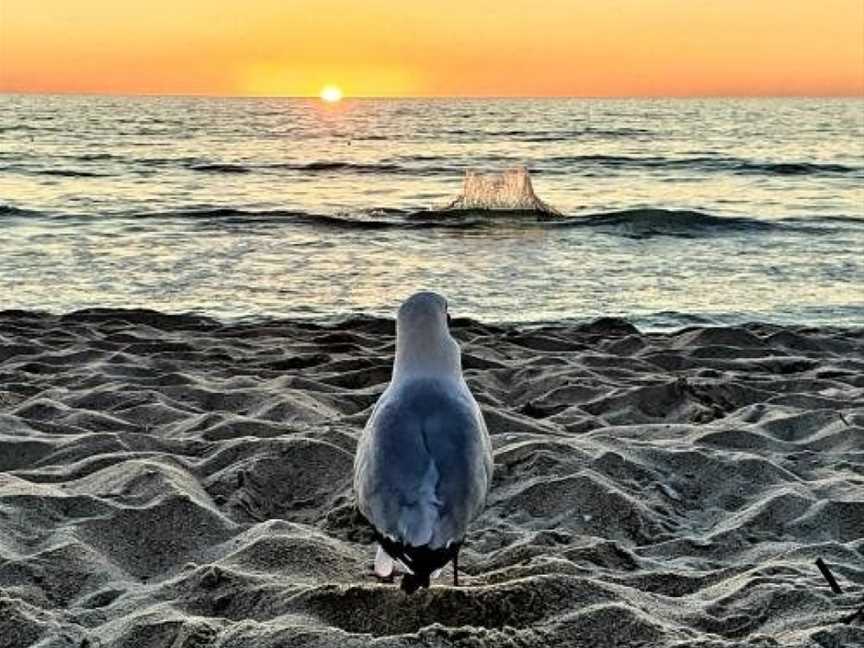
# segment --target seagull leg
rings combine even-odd
[[[457,549],[453,559],[453,586],[458,586],[458,557],[459,549]]]

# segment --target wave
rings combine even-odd
[[[639,128],[622,128],[608,129],[587,127],[582,129],[563,131],[553,131],[549,132],[518,130],[501,131],[497,133],[477,133],[485,137],[495,137],[527,142],[562,142],[581,139],[635,139],[647,137],[653,134],[651,130]]]
[[[111,175],[109,174],[89,171],[72,169],[46,169],[37,171],[36,174],[61,177],[82,178],[105,177]]]
[[[812,235],[823,235],[847,230],[859,232],[864,228],[864,217],[838,215],[803,217],[799,216],[768,220],[742,216],[720,216],[696,210],[677,210],[644,207],[576,215],[556,214],[525,210],[458,209],[448,208],[415,210],[392,208],[377,208],[348,213],[327,214],[300,210],[280,209],[265,210],[204,206],[146,212],[110,213],[94,215],[66,212],[47,212],[0,204],[0,218],[19,218],[73,221],[77,219],[89,222],[96,218],[102,221],[124,221],[131,227],[145,226],[145,221],[187,219],[196,223],[196,227],[227,227],[241,229],[245,227],[295,225],[353,230],[406,230],[429,229],[483,230],[493,231],[545,228],[551,229],[580,228],[610,235],[634,239],[657,237],[695,238],[728,234],[793,233]]]
[[[41,168],[34,169],[17,164],[11,164],[7,165],[0,165],[0,172],[6,172],[19,173],[27,175],[75,178],[92,178],[109,177],[115,174],[78,169],[54,168],[45,169]]]
[[[767,173],[781,175],[806,175],[829,174],[844,174],[853,173],[861,170],[840,164],[822,163],[770,163],[756,164],[743,162],[737,166],[737,170],[744,172]]]
[[[317,161],[305,163],[264,163],[249,165],[215,162],[202,162],[186,158],[177,160],[163,159],[152,159],[139,161],[149,166],[166,166],[172,163],[183,165],[189,170],[212,173],[241,174],[259,171],[283,170],[313,173],[342,172],[349,173],[372,174],[415,173],[419,171],[394,163],[359,163],[339,161]]]
[[[818,233],[824,231],[802,223],[789,223],[731,216],[717,216],[693,210],[672,210],[660,208],[635,208],[583,215],[552,215],[541,211],[435,210],[405,214],[407,220],[456,224],[460,222],[476,227],[481,224],[487,227],[505,226],[511,228],[524,225],[554,229],[571,228],[583,228],[607,234],[635,239],[643,239],[657,237],[694,238],[727,234],[762,233],[787,231],[810,232]]]
[[[27,124],[12,124],[14,125],[0,126],[0,133],[9,132],[57,132],[60,130],[58,127]]]
[[[76,156],[72,156],[72,159],[79,161],[96,161],[117,160],[121,160],[123,159],[113,154],[107,153],[94,153],[90,154],[84,154]]]
[[[860,228],[864,227],[864,217],[860,216],[828,215],[814,215],[805,217],[798,216],[779,219],[785,224],[799,228],[815,225],[813,224],[824,223],[836,224],[838,227],[843,226],[846,228]]]
[[[692,238],[713,234],[732,233],[767,232],[790,229],[782,223],[745,217],[717,216],[698,211],[684,210],[670,210],[658,208],[638,208],[609,212],[598,213],[552,221],[550,225],[561,227],[584,227],[639,239],[661,236]]]
[[[142,213],[134,215],[132,219],[162,219],[185,218],[197,221],[201,224],[220,226],[224,225],[236,226],[294,224],[353,230],[412,229],[442,228],[471,229],[484,225],[488,226],[494,223],[487,217],[485,222],[458,215],[451,218],[440,218],[441,212],[412,212],[396,209],[376,209],[354,214],[328,214],[288,210],[246,210],[231,208],[201,208],[175,211]]]
[[[318,161],[309,163],[296,165],[286,165],[296,170],[315,172],[340,171],[344,171],[360,173],[383,173],[406,172],[411,170],[398,164],[388,163],[357,163],[333,161]]]
[[[98,219],[124,221],[135,227],[151,220],[187,219],[196,223],[196,227],[225,227],[241,229],[245,227],[295,225],[353,230],[408,230],[431,229],[484,230],[494,231],[545,228],[583,228],[610,235],[641,239],[661,236],[683,238],[750,233],[793,232],[817,235],[843,229],[864,227],[864,218],[838,216],[806,218],[798,217],[770,220],[736,216],[718,216],[694,210],[672,210],[660,208],[637,208],[581,215],[552,215],[547,212],[519,210],[453,209],[410,210],[391,208],[380,208],[350,213],[329,214],[287,209],[260,210],[204,206],[172,210],[99,215]],[[57,220],[84,219],[88,221],[95,217],[69,213],[50,213],[0,204],[0,218],[43,218]]]
[[[115,174],[80,169],[58,168],[34,168],[19,164],[14,163],[10,164],[0,165],[0,172],[10,172],[18,174],[41,176],[61,177],[72,178],[87,178],[108,177]],[[1,160],[7,156],[0,156]]]
[[[9,205],[0,204],[0,218],[35,218],[48,216],[48,215],[40,211],[16,207]]]
[[[204,172],[223,173],[240,174],[252,172],[250,168],[241,165],[218,163],[206,163],[204,164],[194,164],[187,167],[191,170]]]
[[[184,168],[188,168],[195,165],[204,164],[209,164],[196,157],[165,158],[161,157],[149,157],[147,158],[133,158],[129,160],[132,163],[149,167],[167,167],[174,166]]]
[[[625,127],[617,128],[597,128],[588,126],[574,129],[551,131],[519,129],[511,129],[496,131],[490,131],[479,129],[456,128],[443,131],[437,134],[448,136],[469,136],[479,141],[491,138],[531,142],[562,141],[581,139],[603,139],[636,138],[648,136],[654,134],[651,130],[640,128]]]
[[[701,154],[678,157],[594,154],[539,157],[535,159],[494,155],[482,156],[470,165],[464,159],[422,154],[398,156],[377,161],[317,160],[308,162],[280,161],[215,161],[194,157],[162,158],[120,158],[107,153],[93,153],[69,158],[84,162],[105,161],[164,169],[175,169],[214,174],[276,173],[282,171],[304,174],[323,174],[392,175],[421,177],[438,176],[457,176],[470,167],[487,165],[494,168],[503,164],[526,164],[534,174],[590,176],[601,170],[627,171],[632,170],[691,172],[712,174],[717,173],[736,175],[842,177],[864,178],[864,167],[837,163],[790,161],[758,161],[703,152]],[[30,173],[71,177],[97,177],[109,174],[89,170],[69,169],[23,170]],[[523,133],[526,139],[531,134],[527,131],[506,131],[512,133]],[[530,141],[548,141],[544,138]],[[13,171],[19,167],[6,167]],[[115,173],[122,173],[118,166]]]
[[[831,175],[860,173],[862,169],[845,165],[832,163],[788,162],[756,162],[733,157],[717,156],[706,156],[682,158],[669,158],[658,156],[623,156],[599,154],[595,155],[549,157],[547,161],[559,167],[594,165],[609,168],[685,169],[689,170],[720,171],[739,174],[796,175]]]
[[[349,214],[324,214],[304,211],[276,210],[255,211],[229,208],[202,208],[167,212],[136,214],[134,219],[169,218],[189,218],[207,226],[246,226],[292,224],[353,230],[385,230],[450,229],[499,231],[503,228],[509,230],[524,228],[584,228],[612,235],[640,239],[662,236],[682,238],[693,238],[728,234],[761,233],[789,231],[820,233],[826,230],[800,222],[768,221],[745,217],[717,216],[697,211],[639,208],[574,216],[551,216],[544,212],[471,209],[446,209],[413,211],[397,209],[378,209]]]
[[[864,218],[837,216],[792,217],[768,220],[741,216],[718,216],[694,210],[670,210],[659,208],[636,208],[609,212],[604,212],[552,220],[548,225],[560,227],[585,227],[630,238],[642,239],[658,236],[689,238],[738,233],[793,233],[811,236],[823,235],[845,229],[856,229],[864,227]]]
[[[592,168],[680,170],[729,173],[739,175],[772,175],[789,176],[793,175],[826,176],[861,174],[864,169],[833,163],[791,162],[755,162],[732,157],[710,156],[675,158],[644,156],[584,155],[552,157],[526,161],[534,174],[552,173],[560,174]],[[267,163],[252,165],[242,165],[227,163],[186,163],[191,170],[223,173],[246,173],[256,171],[282,170],[316,174],[339,173],[397,175],[449,175],[461,173],[465,167],[462,161],[449,161],[443,158],[433,159],[429,156],[406,156],[407,165],[398,162],[384,161],[374,163],[325,160],[305,163]],[[427,164],[436,161],[441,164]]]

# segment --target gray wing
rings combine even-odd
[[[355,491],[360,510],[380,533],[414,546],[429,545],[432,549],[446,546],[450,541],[463,539],[469,523],[482,510],[491,481],[492,461],[489,439],[479,408],[468,390],[453,390],[452,385],[426,381],[416,381],[384,393],[364,431],[355,460]]]

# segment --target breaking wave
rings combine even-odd
[[[748,233],[805,232],[816,234],[841,227],[864,227],[862,219],[831,219],[820,225],[815,221],[803,221],[799,219],[771,220],[743,217],[712,215],[704,212],[655,208],[639,208],[583,215],[561,215],[533,210],[438,209],[413,211],[397,209],[375,209],[358,212],[330,214],[293,210],[248,210],[228,208],[203,208],[195,209],[134,214],[127,217],[135,221],[157,219],[188,219],[207,227],[248,227],[293,225],[351,230],[408,230],[427,229],[490,230],[532,228],[579,228],[627,238],[647,238],[659,236],[690,238]]]
[[[655,236],[669,236],[687,238],[725,233],[762,232],[776,231],[790,228],[781,222],[761,220],[747,217],[717,216],[698,211],[651,208],[639,208],[592,214],[554,221],[554,225],[569,227],[584,227],[633,238],[645,238]]]
[[[447,208],[415,210],[380,208],[343,213],[323,213],[286,209],[262,210],[207,206],[145,212],[136,211],[85,216],[79,213],[48,212],[0,204],[0,219],[38,219],[65,220],[86,219],[115,220],[142,224],[162,220],[188,220],[196,227],[214,227],[247,228],[292,225],[350,230],[482,229],[489,230],[529,228],[576,228],[629,238],[645,238],[659,236],[686,238],[746,233],[792,232],[817,234],[840,230],[854,230],[860,232],[864,227],[864,219],[857,217],[828,216],[824,217],[794,217],[771,220],[740,216],[721,216],[694,210],[673,210],[661,208],[636,208],[586,214],[568,215],[534,209]]]

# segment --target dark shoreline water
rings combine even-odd
[[[163,331],[204,331],[222,329],[277,329],[287,327],[310,331],[310,335],[328,331],[357,330],[373,333],[395,334],[395,317],[356,312],[321,317],[316,315],[281,317],[262,314],[222,318],[214,316],[205,311],[164,311],[138,307],[113,308],[95,307],[61,313],[35,309],[0,309],[0,320],[6,328],[38,322],[58,324],[107,324],[144,326]],[[737,316],[704,316],[674,312],[659,312],[640,318],[602,316],[582,318],[564,318],[552,321],[482,320],[456,314],[452,319],[451,328],[454,332],[462,329],[500,334],[559,334],[564,330],[584,335],[606,335],[623,336],[634,334],[682,335],[692,330],[709,331],[748,331],[773,332],[841,334],[853,337],[864,337],[864,325],[842,324],[811,325],[807,324],[795,325],[762,320],[742,320]]]

